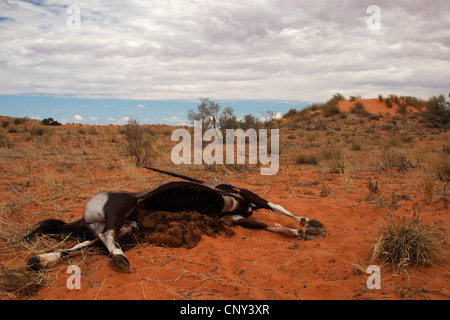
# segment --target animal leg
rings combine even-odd
[[[313,219],[309,219],[305,217],[300,217],[290,212],[281,206],[277,204],[272,203],[260,197],[251,191],[233,186],[233,190],[253,205],[252,208],[254,210],[261,208],[265,208],[273,211],[278,214],[287,216],[297,221],[301,227],[306,227],[305,230],[298,231],[300,238],[304,235],[304,240],[310,240],[319,237],[324,237],[326,230],[323,224],[317,220]],[[274,227],[270,227],[274,230],[271,231],[280,230],[276,232],[281,232],[281,230],[285,233],[289,233],[288,228],[277,226]],[[283,228],[283,229],[276,229],[278,228]]]
[[[315,219],[309,219],[305,217],[300,217],[293,214],[281,206],[270,202],[268,202],[269,207],[276,213],[281,215],[285,215],[295,220],[299,223],[301,227],[306,227],[304,233],[304,240],[311,240],[315,238],[322,238],[325,236],[326,228],[322,223]]]
[[[232,216],[234,224],[241,226],[245,228],[256,229],[262,229],[273,232],[281,233],[285,234],[289,236],[294,236],[300,239],[303,237],[303,229],[296,229],[288,228],[284,227],[279,224],[275,224],[274,226],[270,226],[262,222],[257,221],[249,218],[244,218],[238,215]]]
[[[97,239],[93,240],[90,240],[82,242],[66,250],[59,252],[47,253],[36,255],[30,258],[27,262],[28,267],[33,270],[36,270],[41,267],[45,267],[57,261],[62,257],[72,252],[74,252],[86,247],[93,245],[97,240]]]
[[[130,264],[119,245],[115,239],[115,233],[113,229],[109,229],[108,231],[99,234],[100,239],[104,244],[110,253],[110,258],[112,263],[121,269],[125,270],[129,269]]]

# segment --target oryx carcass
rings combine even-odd
[[[216,181],[205,182],[200,180],[152,168],[145,168],[181,178],[187,181],[173,181],[160,183],[150,189],[140,193],[120,192],[101,192],[92,197],[86,204],[81,220],[70,223],[66,223],[60,220],[43,220],[27,237],[28,239],[39,234],[71,234],[85,240],[64,251],[55,252],[36,255],[28,260],[28,267],[35,268],[47,265],[56,261],[63,256],[101,241],[107,249],[112,263],[125,271],[130,265],[119,244],[121,238],[139,227],[136,221],[137,212],[145,210],[177,212],[189,210],[213,217],[231,216],[235,224],[243,227],[284,233],[300,239],[309,240],[325,236],[325,226],[317,220],[295,215],[281,206],[263,199],[251,191],[226,182]],[[271,226],[253,219],[249,218],[254,211],[262,208],[270,210],[278,214],[287,216],[295,220],[300,225],[298,229],[287,228],[280,225]]]

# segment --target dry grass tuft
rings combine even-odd
[[[383,262],[387,263],[391,263],[394,268],[403,268],[411,265],[415,266],[419,264],[426,265],[431,265],[436,255],[440,253],[439,245],[432,233],[422,222],[418,213],[414,212],[412,219],[407,221],[404,216],[396,220],[394,216],[391,216],[386,224],[381,227],[381,234],[374,246],[372,254],[372,260],[379,259]]]
[[[19,299],[29,298],[35,293],[43,286],[51,281],[52,277],[48,273],[44,271],[32,271],[25,267],[14,269],[10,269],[0,264],[0,291],[6,292],[9,298],[21,298]]]

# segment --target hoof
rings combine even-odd
[[[112,254],[110,258],[112,263],[116,266],[122,270],[128,270],[130,266],[130,264],[127,258],[122,254]]]
[[[32,270],[33,271],[38,271],[40,268],[40,259],[38,255],[36,255],[27,260],[27,265],[28,269]]]
[[[325,232],[322,230],[313,226],[309,225],[306,228],[304,238],[305,241],[310,240],[317,238],[324,238],[325,236]]]
[[[317,220],[313,219],[310,219],[308,222],[308,226],[311,226],[316,228],[323,232],[326,232],[326,228],[325,227],[322,223]]]

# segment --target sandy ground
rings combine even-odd
[[[70,262],[60,263],[50,267],[48,272],[55,278],[39,290],[31,299],[87,299],[91,300],[134,299],[196,299],[219,300],[234,299],[289,300],[312,299],[450,299],[450,271],[446,255],[440,256],[432,266],[417,266],[402,270],[392,270],[390,265],[380,266],[381,289],[368,289],[367,282],[369,275],[364,270],[370,265],[378,265],[378,261],[370,261],[371,250],[380,228],[390,214],[411,216],[414,203],[419,204],[424,222],[442,235],[449,231],[449,212],[445,209],[441,198],[435,197],[429,204],[424,204],[419,175],[415,168],[405,173],[395,169],[383,173],[358,171],[353,174],[322,174],[315,167],[283,164],[275,176],[262,176],[257,173],[230,176],[234,183],[251,190],[270,201],[281,205],[293,213],[320,220],[327,228],[326,238],[304,241],[265,231],[236,227],[234,236],[212,238],[204,236],[196,248],[167,248],[144,244],[127,249],[125,253],[132,265],[128,272],[120,271],[111,264],[106,255],[85,252],[83,260],[77,263],[81,270],[80,289],[68,289],[67,282],[73,274],[67,273]],[[2,162],[2,203],[11,203],[11,183],[29,180],[31,173],[19,175],[20,169],[31,171],[30,164],[8,164],[6,160]],[[366,185],[368,177],[380,180],[384,199],[388,202],[392,193],[408,195],[408,199],[399,199],[396,204],[399,208],[394,211],[390,206],[367,200],[368,194]],[[86,200],[55,199],[61,206],[68,201],[73,201],[68,210],[57,217],[68,221],[79,219]],[[252,217],[270,224],[278,223],[296,229],[295,221],[261,209]],[[29,204],[20,213],[29,215],[48,209],[50,218],[55,204],[44,206]],[[24,264],[6,250],[1,250],[0,260],[7,266]],[[368,111],[390,112],[374,99],[365,101]],[[32,184],[29,189],[51,195],[51,189]],[[137,172],[156,182],[162,176],[144,171]],[[86,198],[105,186],[90,189],[86,185],[83,191]],[[329,186],[331,193],[325,197],[320,196],[323,185]],[[104,170],[96,175],[113,175],[113,171]],[[441,241],[442,249],[448,250],[448,241]],[[3,299],[14,298],[14,295],[3,294]],[[344,110],[349,107],[350,102],[340,106]],[[364,159],[371,156],[362,150]]]

